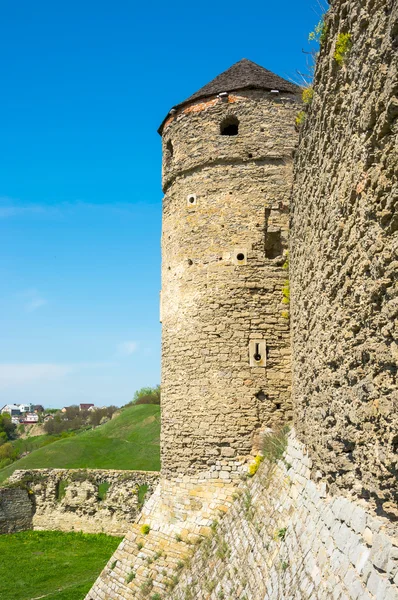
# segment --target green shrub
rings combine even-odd
[[[344,63],[347,55],[352,47],[351,33],[340,33],[337,37],[335,48],[335,51],[333,57],[339,66],[340,68]]]
[[[136,391],[134,395],[133,400],[127,404],[122,408],[125,408],[134,405],[147,404],[151,404],[160,405],[161,399],[161,394],[160,385],[153,387],[144,387]]]
[[[150,529],[150,525],[146,524],[143,524],[140,529],[141,533],[144,535],[145,535],[149,534],[151,527]]]
[[[101,501],[105,500],[106,496],[110,486],[110,483],[106,482],[104,482],[99,484],[98,489],[97,496],[99,501]]]
[[[66,493],[66,489],[70,483],[69,480],[66,480],[62,479],[58,482],[57,486],[56,495],[57,500],[60,501],[65,497]]]

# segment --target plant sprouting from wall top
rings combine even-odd
[[[308,41],[313,42],[313,41],[319,43],[321,47],[325,42],[327,38],[328,26],[322,17],[315,27],[313,31],[311,31],[308,37]]]

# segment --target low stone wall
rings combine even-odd
[[[329,496],[325,481],[314,482],[310,478],[311,462],[304,447],[292,434],[289,440],[288,448],[283,460],[272,466],[264,462],[253,479],[240,485],[238,498],[212,534],[195,553],[188,566],[176,572],[180,582],[162,598],[177,600],[291,600],[398,600],[398,540],[387,535],[388,520],[376,517],[366,501],[357,502],[341,496]]]
[[[16,488],[4,488],[0,490],[0,534],[5,534],[32,529],[33,504],[26,489]]]
[[[64,531],[79,530],[89,533],[104,532],[113,535],[124,535],[140,512],[144,500],[149,498],[158,483],[159,472],[134,471],[63,469],[39,469],[27,471],[16,471],[8,481],[12,484],[21,483],[33,492],[32,497],[35,508],[32,523],[33,528],[37,530],[60,530]]]

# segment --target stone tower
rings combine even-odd
[[[249,60],[243,59],[170,111],[159,129],[163,144],[163,184],[162,283],[161,314],[163,326],[162,343],[162,474],[232,471],[238,460],[256,451],[257,434],[264,425],[271,425],[291,417],[289,317],[286,291],[289,198],[292,181],[292,152],[296,142],[294,126],[299,88]]]

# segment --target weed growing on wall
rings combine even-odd
[[[137,574],[133,571],[130,571],[130,572],[126,579],[126,582],[129,583],[135,579],[136,575]]]
[[[153,580],[150,578],[148,578],[145,582],[141,584],[140,589],[141,593],[144,597],[149,594],[153,587]]]
[[[66,489],[70,483],[69,480],[67,480],[61,479],[58,483],[56,496],[58,501],[60,501],[65,497],[66,493]]]
[[[145,498],[148,490],[148,486],[147,484],[143,484],[138,487],[137,496],[138,503],[139,507],[142,507],[145,501]]]
[[[248,474],[250,477],[254,476],[258,469],[261,463],[264,459],[264,457],[260,455],[257,455],[253,463],[249,465],[248,470]]]
[[[304,123],[306,119],[306,112],[304,111],[300,111],[297,115],[295,121],[296,128],[298,128],[299,129]]]
[[[309,33],[308,40],[310,42],[317,42],[321,46],[326,42],[328,31],[328,26],[323,18],[316,24],[314,30]]]
[[[335,51],[333,57],[339,66],[340,68],[344,64],[346,59],[346,55],[348,54],[352,47],[351,33],[340,33],[337,37],[335,48]]]
[[[288,441],[289,426],[287,425],[277,429],[268,434],[264,437],[263,446],[262,450],[265,458],[271,463],[275,463],[279,460],[282,459],[287,447]]]
[[[145,535],[149,534],[150,530],[150,525],[146,524],[143,524],[140,529],[140,532],[144,535]]]
[[[302,92],[302,100],[304,104],[309,105],[311,104],[313,99],[314,93],[313,87],[311,86],[307,86],[309,87],[304,88]]]
[[[276,533],[276,538],[280,540],[280,541],[284,541],[286,535],[287,529],[286,527],[279,529]]]
[[[105,500],[107,493],[109,489],[110,485],[108,482],[102,482],[104,483],[100,483],[98,487],[98,493],[97,491],[98,500],[103,501]]]

